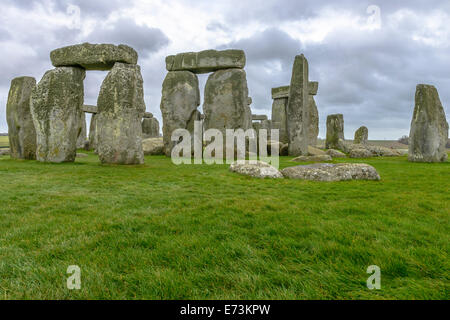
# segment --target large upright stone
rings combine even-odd
[[[292,73],[289,95],[287,109],[287,127],[289,142],[289,155],[292,156],[307,155],[308,151],[308,128],[309,124],[308,105],[309,97],[308,82],[308,63],[303,54],[295,57]]]
[[[89,150],[93,150],[96,151],[97,149],[97,120],[97,114],[92,114],[90,123],[89,134]]]
[[[59,67],[46,72],[42,79],[32,93],[31,106],[31,111],[36,131],[37,139],[37,147],[36,156],[37,160],[44,162],[71,162],[75,160],[80,116],[82,109],[84,97],[84,92],[83,81],[85,77],[85,73],[84,69],[73,67]]]
[[[238,68],[242,69],[245,66],[246,60],[245,54],[243,50],[225,50],[221,51],[211,50],[204,50],[206,51],[196,52],[179,53],[179,54],[166,57],[166,69],[169,71],[190,71],[194,73],[203,73],[214,72],[221,69]]]
[[[116,63],[112,69],[108,74],[102,84],[97,104],[98,108],[97,120],[97,149],[101,163],[122,164],[142,164],[144,161],[144,155],[142,145],[142,130],[141,121],[145,111],[144,95],[143,90],[143,81],[139,66],[121,63]]]
[[[110,70],[116,62],[120,62],[130,64],[136,64],[138,59],[138,54],[134,49],[126,45],[98,44],[83,43],[83,44],[74,45],[61,48],[54,50],[49,54],[53,65],[56,67],[69,66],[78,66],[88,70]]]
[[[287,126],[286,111],[288,100],[287,96],[284,98],[276,98],[273,100],[271,117],[272,123],[272,129],[279,129],[279,141],[283,143],[288,143],[289,141],[287,133]]]
[[[328,115],[327,119],[326,146],[327,149],[339,149],[340,147],[339,140],[344,140],[344,120],[342,114],[331,114],[333,115]]]
[[[213,128],[221,131],[225,138],[226,129],[236,129],[241,128],[246,130],[251,128],[251,111],[248,105],[248,90],[245,70],[240,69],[229,69],[218,71],[210,75],[206,83],[205,90],[203,110],[205,115],[205,121],[204,126],[206,130]]]
[[[164,148],[166,156],[170,156],[173,148],[177,144],[171,140],[173,131],[177,129],[187,129],[192,120],[198,116],[198,112],[197,108],[200,104],[200,96],[198,78],[195,74],[189,71],[170,71],[165,78],[162,87],[162,97],[160,107],[163,119],[163,134]]]
[[[409,140],[409,161],[418,162],[443,162],[447,160],[446,145],[448,138],[448,131],[449,127],[446,118],[445,112],[441,102],[436,88],[431,85],[420,84],[416,86],[415,101],[415,106],[411,126]]]
[[[10,148],[10,152],[11,158],[18,159],[36,159],[36,133],[32,118],[30,107],[30,99],[32,91],[36,85],[36,80],[31,77],[20,77],[12,80],[7,102],[6,111],[8,127],[8,133]]]
[[[308,142],[310,146],[317,146],[317,140],[319,132],[319,116],[317,106],[315,102],[314,95],[316,95],[318,90],[318,82],[309,82],[308,89],[309,89],[308,106],[309,123],[308,130]]]
[[[144,118],[142,121],[142,131],[144,139],[150,138],[154,138],[159,137],[159,123],[157,119],[155,118]]]
[[[77,139],[77,148],[84,148],[85,145],[87,140],[87,134],[86,121],[85,112],[80,112],[79,121],[79,127]]]
[[[368,140],[368,128],[364,126],[361,126],[360,128],[355,131],[354,139],[353,143],[356,144],[367,144]]]

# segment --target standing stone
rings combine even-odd
[[[157,119],[155,118],[144,118],[142,121],[142,131],[144,139],[150,138],[154,138],[159,137],[159,123]]]
[[[303,54],[295,57],[292,73],[287,110],[287,128],[289,140],[289,155],[292,156],[307,155],[308,151],[308,128],[309,124],[308,107],[309,92],[308,87],[308,63]]]
[[[28,159],[32,160],[36,158],[36,133],[31,114],[30,103],[31,94],[36,85],[36,80],[31,77],[20,77],[12,80],[7,103],[6,109],[8,128],[8,133],[10,148],[10,157],[16,159]]]
[[[120,63],[116,63],[112,69],[108,74],[102,84],[97,103],[99,113],[97,115],[97,149],[101,163],[122,164],[142,164],[144,161],[144,157],[142,145],[142,128],[141,121],[145,111],[144,95],[143,90],[143,81],[139,66],[135,65]]]
[[[364,126],[362,126],[357,130],[356,130],[354,138],[354,144],[367,144],[368,140],[368,128]]]
[[[170,71],[165,78],[162,87],[162,97],[160,106],[163,119],[163,134],[164,148],[166,156],[171,156],[172,149],[177,143],[170,140],[174,130],[179,129],[187,129],[190,122],[197,117],[198,113],[197,107],[200,105],[200,96],[198,78],[195,74],[189,71]]]
[[[314,99],[314,95],[316,95],[318,90],[318,82],[309,82],[309,86],[308,109],[309,118],[308,137],[308,142],[310,146],[317,146],[317,140],[319,132],[319,116],[317,106]]]
[[[97,114],[92,114],[91,119],[89,131],[89,150],[93,150],[96,151],[97,147],[97,137],[96,133],[97,129],[97,123],[96,118],[97,120]]]
[[[342,114],[331,114],[333,115],[328,115],[327,120],[326,146],[327,149],[339,149],[340,147],[339,140],[344,140],[344,120]]]
[[[272,106],[272,113],[271,117],[272,121],[272,129],[279,129],[279,141],[283,143],[288,143],[289,141],[287,133],[287,128],[286,109],[288,101],[288,97],[284,98],[274,98]]]
[[[415,106],[411,126],[409,141],[409,161],[418,162],[443,162],[447,160],[446,145],[448,138],[448,131],[449,127],[446,118],[445,112],[441,102],[436,88],[431,85],[420,84],[416,86],[415,101]]]
[[[83,81],[85,77],[85,70],[77,67],[59,67],[46,72],[42,79],[32,93],[31,106],[31,112],[36,130],[37,140],[37,146],[36,157],[38,161],[45,162],[73,162],[76,156],[77,140],[80,114],[82,110],[84,95]]]
[[[205,130],[213,128],[221,131],[225,138],[226,129],[236,129],[241,128],[246,130],[251,128],[251,112],[248,106],[248,90],[245,70],[239,69],[227,69],[218,71],[210,75],[206,83],[203,108],[205,116]]]
[[[79,123],[79,127],[77,139],[77,148],[82,149],[80,148],[84,148],[85,145],[87,140],[87,134],[86,121],[85,112],[80,112]]]

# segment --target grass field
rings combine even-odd
[[[9,146],[9,143],[8,136],[0,136],[0,147],[5,147]]]
[[[302,299],[449,299],[450,267],[450,163],[432,164],[410,163],[405,158],[344,159],[339,161],[364,162],[375,166],[383,179],[379,182],[359,181],[332,183],[309,182],[294,180],[259,180],[230,173],[226,165],[175,166],[165,157],[146,157],[146,166],[116,166],[100,165],[96,156],[90,153],[88,158],[78,158],[75,164],[45,164],[32,161],[14,161],[0,156],[0,298],[6,299]],[[81,267],[82,290],[66,289],[67,268],[70,264]],[[381,290],[369,290],[366,286],[368,265],[378,265],[381,269]],[[287,157],[281,157],[281,167],[296,165]]]

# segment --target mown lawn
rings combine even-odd
[[[352,182],[326,183],[289,180],[259,180],[230,173],[226,165],[193,165],[175,166],[166,157],[147,157],[144,166],[101,166],[93,153],[87,158],[78,158],[75,164],[44,164],[33,161],[14,161],[5,156],[0,159],[0,298],[5,299],[387,299],[449,299],[450,261],[450,163],[432,164],[408,163],[406,157],[340,161],[365,162],[375,166],[383,179],[379,182]],[[66,289],[67,268],[70,264],[81,267],[81,291]],[[368,265],[378,265],[381,269],[381,290],[369,290],[366,286]],[[282,156],[281,167],[297,164]]]
[[[0,136],[0,147],[8,147],[9,145],[9,141],[8,136]]]

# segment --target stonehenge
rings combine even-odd
[[[416,86],[414,114],[412,118],[409,139],[409,153],[408,160],[414,162],[443,162],[447,160],[446,144],[448,139],[448,131],[449,127],[446,118],[445,112],[442,105],[436,88],[432,85],[420,84]]]
[[[177,129],[187,129],[192,132],[194,120],[203,120],[203,126],[205,130],[212,128],[220,130],[224,135],[227,129],[236,129],[241,128],[245,130],[251,128],[252,122],[250,105],[252,101],[248,94],[246,74],[243,69],[246,62],[245,53],[241,50],[225,50],[221,51],[211,50],[183,53],[166,57],[166,68],[168,72],[162,86],[162,95],[160,107],[163,117],[163,135],[165,154],[169,157],[176,142],[171,141],[172,132]],[[205,86],[203,109],[203,117],[197,109],[200,104],[200,92],[197,74],[210,73]]]
[[[7,102],[6,111],[8,128],[8,132],[10,148],[10,156],[14,159],[25,159],[32,160],[36,158],[36,133],[30,109],[30,100],[32,92],[36,85],[36,80],[31,77],[20,77],[12,80]]]
[[[76,144],[78,149],[83,148],[84,148],[87,141],[87,134],[86,119],[85,112],[80,112],[79,115],[79,120],[77,142]]]
[[[319,118],[318,109],[314,97],[317,93],[318,89],[318,82],[309,82],[309,91],[307,111],[309,116],[308,135],[308,144],[311,146],[317,146],[317,140],[319,132]]]
[[[143,94],[143,81],[139,66],[117,62],[108,74],[102,84],[97,104],[99,112],[96,119],[97,149],[101,163],[120,164],[142,164],[144,161],[144,155],[142,145],[142,126],[141,121],[146,109]]]
[[[157,119],[155,118],[144,118],[142,121],[142,132],[143,138],[154,138],[159,137],[159,123]]]
[[[341,149],[340,140],[344,141],[344,120],[342,114],[333,114],[327,116],[326,129],[326,149]]]
[[[41,80],[33,90],[31,100],[31,113],[36,131],[37,141],[36,157],[38,161],[47,162],[74,162],[76,155],[80,114],[82,110],[84,95],[83,81],[85,77],[85,70],[78,67],[58,67],[52,70],[47,71]]]

